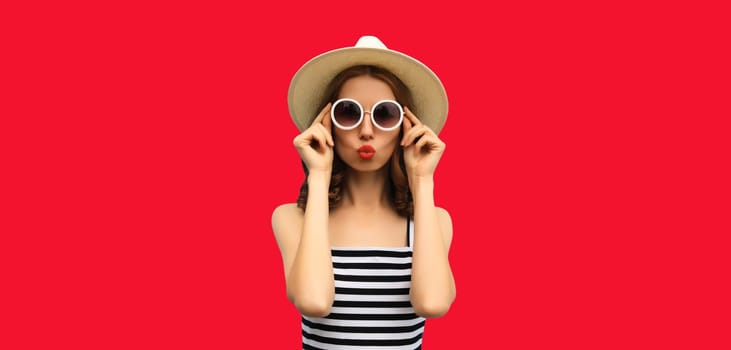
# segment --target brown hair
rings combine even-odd
[[[402,106],[412,107],[412,97],[410,92],[400,79],[390,72],[374,66],[354,66],[339,73],[330,83],[326,89],[326,100],[322,102],[318,110],[322,109],[327,103],[335,101],[343,84],[350,78],[366,75],[379,79],[389,85],[394,94],[396,99]],[[391,160],[386,164],[389,168],[390,179],[387,183],[387,190],[393,206],[400,216],[413,217],[413,201],[410,191],[403,158],[403,152],[402,148],[397,148],[392,155]],[[335,151],[328,196],[329,208],[338,207],[342,198],[342,188],[345,177],[346,166]],[[304,162],[302,163],[305,174],[305,179],[300,189],[300,193],[297,202],[298,207],[304,209],[306,205],[308,190],[307,180],[308,170]],[[401,130],[398,138],[402,136]]]

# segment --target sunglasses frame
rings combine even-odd
[[[343,130],[351,130],[356,128],[363,122],[365,113],[370,114],[372,124],[382,131],[391,131],[400,127],[403,122],[404,116],[404,111],[402,106],[397,101],[386,99],[378,101],[372,106],[371,110],[366,112],[361,104],[356,100],[348,98],[342,98],[335,101],[332,105],[330,112],[331,119],[334,125]],[[334,114],[335,108],[338,104],[345,101],[354,102],[360,108],[360,119],[353,125],[348,127],[344,126],[337,122]],[[382,103],[394,103],[398,108],[400,113],[398,122],[393,127],[385,128],[377,123],[373,115],[373,111]]]

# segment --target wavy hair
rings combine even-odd
[[[396,99],[401,105],[409,107],[413,106],[411,93],[402,81],[389,71],[373,66],[354,66],[339,73],[330,83],[326,89],[326,100],[322,102],[318,110],[322,110],[327,103],[335,101],[343,84],[349,79],[364,75],[376,78],[386,83],[394,93]],[[386,188],[393,207],[400,216],[409,217],[413,216],[413,200],[408,183],[403,156],[403,149],[399,147],[395,150],[387,164],[390,176]],[[342,199],[342,190],[346,176],[347,165],[343,162],[335,151],[328,196],[329,208],[338,207]],[[309,173],[306,165],[302,162],[305,175],[305,179],[301,187],[297,203],[298,208],[305,209],[308,195],[307,177]],[[399,131],[399,139],[404,132]]]

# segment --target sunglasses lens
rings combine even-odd
[[[361,110],[359,106],[355,103],[351,101],[344,100],[337,103],[333,108],[333,115],[338,124],[339,124],[343,127],[351,127],[357,124],[361,117]]]
[[[379,104],[374,108],[373,113],[373,117],[375,122],[382,128],[388,129],[391,128],[396,127],[401,120],[401,110],[397,104],[393,102],[387,101]]]

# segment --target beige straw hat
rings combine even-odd
[[[311,59],[298,70],[291,81],[288,94],[288,103],[290,115],[300,131],[307,129],[315,118],[323,101],[326,88],[339,72],[351,67],[361,65],[372,65],[388,70],[399,78],[411,92],[414,106],[408,106],[420,120],[438,134],[445,124],[448,110],[448,101],[444,87],[435,73],[424,64],[413,58],[400,52],[389,49],[377,38],[373,36],[362,36],[353,47],[341,48],[323,53]]]

